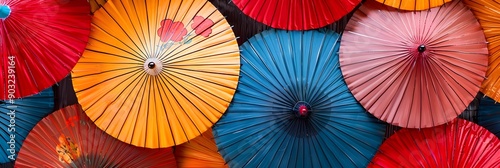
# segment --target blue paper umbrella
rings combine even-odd
[[[480,101],[478,109],[477,116],[478,124],[484,127],[494,134],[498,137],[500,138],[500,104],[495,102],[494,100],[490,98],[485,96]]]
[[[241,76],[235,96],[227,112],[216,124],[213,131],[215,140],[221,154],[230,167],[363,167],[367,165],[383,140],[385,132],[386,125],[367,113],[355,99],[349,91],[343,79],[338,60],[338,53],[340,36],[335,32],[327,30],[298,31],[268,30],[253,37],[241,46]]]
[[[0,163],[5,163],[13,161],[17,158],[17,154],[24,140],[32,128],[44,117],[54,111],[54,94],[52,88],[48,88],[40,93],[20,99],[4,100],[0,101],[0,136],[2,139],[0,143],[1,150],[0,155]]]

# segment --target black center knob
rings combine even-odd
[[[426,46],[422,44],[422,46],[421,44],[418,48],[418,51],[421,53],[425,51],[426,50]]]
[[[148,64],[148,68],[152,69],[155,68],[155,63],[153,62],[149,62]]]

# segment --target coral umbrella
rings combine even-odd
[[[490,97],[496,101],[500,101],[500,58],[499,60],[500,54],[500,5],[498,2],[489,0],[464,0],[463,2],[470,8],[480,23],[488,42],[488,47],[490,56],[489,59],[489,66],[487,70],[486,77],[487,77],[482,84],[481,91],[486,95]]]
[[[110,136],[95,126],[82,110],[80,105],[72,105],[59,110],[46,117],[36,125],[27,137],[16,161],[16,167],[177,167],[172,148],[156,149],[139,148],[122,142]]]
[[[119,140],[139,147],[156,148],[168,147],[181,144],[200,135],[211,127],[223,115],[231,101],[238,81],[240,64],[239,49],[234,35],[228,23],[212,4],[205,0],[167,1],[126,1],[110,0],[94,13],[91,37],[89,44],[81,59],[73,70],[73,85],[80,104],[97,126]]]
[[[349,13],[362,1],[360,0],[311,0],[307,1],[301,0],[232,0],[233,3],[244,13],[256,20],[274,28],[290,30],[306,30],[320,28],[335,22]]]
[[[54,93],[51,87],[39,93],[20,99],[15,99],[4,101],[0,101],[0,111],[1,115],[0,118],[1,128],[0,135],[3,141],[0,145],[1,150],[0,155],[0,163],[6,163],[15,160],[23,142],[31,129],[44,117],[54,111]]]
[[[431,128],[417,129],[403,129],[397,132],[384,142],[368,167],[385,167],[389,168],[396,167],[432,167],[436,168],[445,167],[496,167],[500,166],[500,140],[494,135],[484,128],[472,122],[461,119],[457,119],[448,124]]]
[[[192,140],[183,144],[176,146],[175,151],[175,157],[177,161],[178,167],[182,168],[186,168],[190,167],[192,168],[196,167],[201,168],[206,168],[210,167],[215,168],[225,168],[229,167],[225,163],[224,159],[222,157],[219,153],[212,134],[212,129],[209,130],[203,133],[203,134]]]
[[[405,10],[410,10],[414,11],[425,10],[436,7],[438,7],[448,2],[453,1],[451,0],[375,0],[377,1],[384,4],[398,9]]]
[[[34,94],[52,86],[52,85],[66,77],[79,59],[86,45],[89,37],[91,18],[89,14],[89,3],[85,0],[41,0],[33,1],[11,0],[0,0],[0,80],[0,100],[19,98]]]
[[[500,104],[499,104],[492,99],[486,96],[481,99],[480,98],[479,105],[477,115],[477,123],[490,131],[498,137],[500,138]]]
[[[337,52],[339,48],[340,36],[331,30],[292,31],[278,30],[267,30],[253,37],[241,46],[241,54],[242,58],[241,75],[236,94],[227,112],[213,127],[214,138],[221,154],[230,167],[365,167],[384,139],[386,125],[365,111],[350,93],[344,82],[340,71]]]
[[[459,1],[454,1],[436,9],[416,12],[406,12],[385,6],[373,1],[367,1],[354,14],[344,31],[340,51],[340,62],[343,75],[349,88],[358,101],[371,113],[378,118],[394,125],[410,128],[423,128],[441,125],[454,119],[469,105],[479,90],[481,83],[484,79],[487,66],[488,52],[484,35],[477,20],[469,9]]]

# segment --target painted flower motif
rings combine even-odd
[[[59,138],[59,143],[56,147],[56,151],[58,155],[59,159],[59,161],[70,164],[71,163],[77,158],[80,156],[80,151],[77,144],[73,142],[72,141],[69,137],[66,137],[63,133]]]
[[[78,120],[78,116],[74,116],[69,118],[66,120],[66,126],[70,127],[74,127],[75,126],[75,122],[79,121]]]
[[[210,19],[205,19],[204,17],[200,16],[196,16],[193,20],[193,24],[191,25],[192,29],[194,29],[196,34],[199,35],[206,37],[207,37],[212,33],[212,29],[211,28],[214,24],[214,22]]]
[[[177,42],[182,41],[184,37],[187,33],[187,31],[182,22],[174,22],[173,20],[169,19],[165,19],[160,22],[161,27],[159,28],[157,32],[162,42],[172,41]]]

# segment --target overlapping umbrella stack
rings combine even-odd
[[[2,76],[0,108],[4,141],[0,158],[2,164],[17,159],[15,167],[314,167],[500,167],[500,108],[498,60],[499,48],[500,3],[493,0],[260,0],[190,0],[178,1],[130,0],[43,0],[35,2],[16,0],[0,0],[0,44]],[[460,117],[463,110],[477,109],[465,120]],[[13,121],[16,132],[12,133]]]

